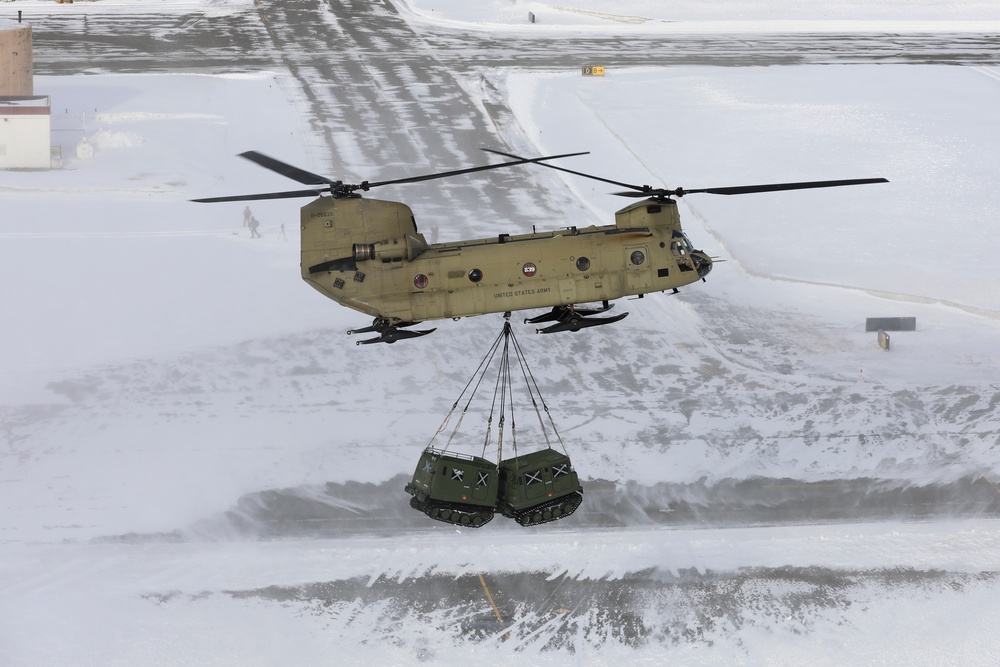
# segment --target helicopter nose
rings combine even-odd
[[[701,251],[694,251],[691,256],[698,274],[699,278],[703,279],[711,272],[713,264],[712,260],[708,255]]]

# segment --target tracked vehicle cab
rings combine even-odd
[[[513,519],[523,526],[536,525],[563,518],[573,513],[582,502],[582,486],[568,456],[548,447],[539,451],[502,461],[499,467],[500,485],[497,508],[504,516]]]
[[[483,458],[427,448],[421,455],[412,479],[403,489],[412,496],[409,505],[431,518],[453,524],[475,527],[481,526],[493,519],[498,493],[497,465]]]

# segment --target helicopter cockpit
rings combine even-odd
[[[693,245],[684,233],[679,230],[672,231],[672,239],[670,245],[671,252],[677,261],[679,266],[682,271],[689,271],[695,268],[690,256],[694,251]]]
[[[696,271],[702,280],[712,270],[712,260],[703,252],[695,249],[685,233],[679,230],[673,230],[671,237],[670,250],[682,272]]]

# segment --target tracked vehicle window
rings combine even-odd
[[[489,482],[489,474],[485,472],[479,471],[477,474],[477,481],[476,486],[487,486]]]
[[[526,484],[530,485],[542,483],[542,479],[541,470],[530,472],[526,473]]]
[[[569,474],[568,465],[567,463],[562,463],[553,466],[553,476],[556,477]]]
[[[464,470],[455,468],[452,471],[451,480],[464,481]]]

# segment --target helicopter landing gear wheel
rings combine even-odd
[[[348,330],[347,334],[375,332],[380,333],[378,337],[364,340],[356,341],[356,345],[364,345],[376,343],[385,343],[392,344],[399,340],[420,337],[431,333],[437,329],[409,331],[401,328],[415,325],[420,322],[393,322],[384,318],[376,317],[370,326],[358,329]]]
[[[555,322],[555,324],[542,328],[536,329],[536,333],[552,333],[564,331],[579,332],[581,329],[613,323],[625,318],[629,313],[621,313],[615,316],[605,317],[598,317],[594,315],[610,310],[613,305],[605,301],[602,308],[577,308],[573,306],[556,306],[549,312],[533,318],[526,319],[525,323]]]
[[[348,330],[346,335],[351,335],[361,333],[365,333],[376,332],[381,333],[394,325],[390,320],[376,316],[370,326],[357,329]]]

